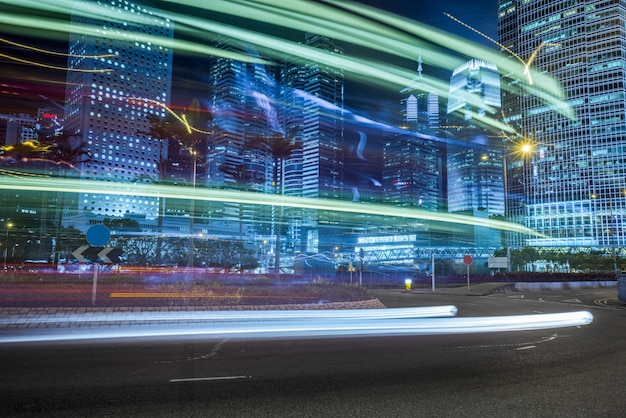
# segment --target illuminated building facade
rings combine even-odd
[[[208,98],[209,106],[213,114],[213,133],[210,137],[207,162],[208,177],[212,186],[221,185],[227,188],[250,190],[271,193],[271,166],[264,157],[252,151],[242,152],[247,138],[269,135],[269,130],[264,113],[273,101],[271,92],[267,82],[274,77],[266,73],[267,68],[261,64],[237,61],[226,57],[214,56],[208,61],[207,70],[209,85]],[[254,233],[269,235],[271,222],[253,224],[253,219],[262,219],[269,216],[264,208],[253,205],[243,205],[217,202],[212,206],[215,217],[220,215],[227,220],[240,220],[246,224],[246,229],[252,233],[250,228],[254,227]],[[223,36],[212,45],[223,50],[240,52],[249,48]]]
[[[342,114],[344,106],[344,77],[341,69],[316,62],[308,62],[300,66],[300,71],[290,73],[300,79],[295,85],[293,108],[300,104],[303,110],[301,136],[302,141],[301,164],[301,175],[302,183],[301,196],[309,198],[342,199],[343,187],[344,162],[343,158],[344,136],[344,124]],[[336,213],[322,212],[308,210],[302,212],[303,252],[315,252],[332,249],[336,243],[333,235],[337,233],[332,226],[337,224]],[[304,44],[310,47],[323,50],[330,54],[343,54],[343,50],[330,38],[313,34],[306,34]]]
[[[37,119],[29,115],[24,114],[16,115],[4,115],[0,114],[0,143],[3,145],[12,145],[33,139],[36,139],[36,133]]]
[[[529,153],[509,157],[507,216],[541,233],[544,237],[513,237],[512,246],[524,245],[558,247],[616,248],[625,246],[624,217],[626,213],[626,101],[626,1],[560,1],[554,0],[532,1],[498,0],[499,42],[509,50],[502,53],[524,59],[534,56],[531,67],[538,73],[544,73],[557,79],[564,91],[567,108],[573,111],[573,118],[521,87],[520,80],[503,78],[508,86],[503,97],[506,121],[517,128],[523,138],[530,141],[533,147]]]
[[[71,20],[73,29],[70,34],[66,95],[65,132],[77,141],[87,141],[91,159],[82,164],[81,175],[83,179],[95,179],[116,182],[152,182],[159,178],[160,144],[140,132],[149,132],[150,124],[146,115],[166,116],[162,105],[169,105],[172,73],[172,51],[169,44],[173,37],[173,22],[156,11],[136,3],[105,0],[91,2],[77,2]],[[154,219],[158,212],[158,200],[153,197],[102,195],[95,192],[80,197],[79,209],[93,214],[111,217],[121,217],[134,214]]]
[[[415,86],[406,88],[401,91],[403,97],[401,101],[403,118],[401,125],[407,133],[396,134],[391,138],[386,140],[383,147],[383,166],[382,175],[383,193],[386,202],[396,206],[417,207],[431,211],[436,211],[440,209],[441,200],[440,196],[441,188],[439,183],[440,173],[439,165],[440,157],[435,138],[440,127],[439,118],[439,98],[436,93],[429,91],[426,83],[420,88]],[[418,75],[413,81],[419,84],[423,79],[421,58],[418,58]]]
[[[450,80],[450,89],[447,109],[448,119],[448,131],[454,140],[449,142],[447,152],[447,178],[448,212],[484,212],[485,217],[504,214],[504,187],[502,154],[500,141],[490,135],[490,131],[480,124],[480,118],[488,112],[494,113],[500,109],[500,76],[495,65],[478,60],[471,60],[454,70]]]
[[[303,134],[303,184],[302,195],[306,197],[341,198],[342,182],[342,169],[343,121],[341,117],[344,101],[344,87],[342,70],[315,62],[308,62],[302,72],[303,90],[307,93],[304,101]],[[317,35],[307,34],[305,40],[307,46],[324,50],[332,54],[343,54],[342,50],[329,38]]]

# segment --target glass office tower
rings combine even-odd
[[[138,4],[103,0],[94,2],[77,2],[72,17],[72,31],[70,35],[66,94],[65,131],[77,141],[85,141],[90,151],[90,160],[81,165],[81,178],[118,182],[154,182],[159,176],[160,143],[140,133],[149,131],[150,125],[147,116],[151,114],[164,117],[166,113],[165,107],[170,101],[173,56],[170,44],[173,37],[173,22],[156,11]],[[140,196],[102,195],[95,192],[81,196],[78,208],[88,213],[111,217],[121,217],[134,214],[154,219],[158,212],[158,199]]]
[[[476,59],[472,59],[455,69],[451,75],[447,107],[447,126],[446,133],[451,140],[447,143],[447,208],[449,212],[483,218],[504,215],[504,188],[502,150],[500,136],[482,122],[486,116],[497,118],[501,106],[500,91],[500,76],[496,65]],[[464,234],[466,243],[478,247],[498,247],[502,245],[501,233],[487,228],[474,226],[472,227],[460,227],[455,230],[454,238],[458,240]]]
[[[541,233],[544,237],[513,237],[512,246],[524,245],[558,247],[618,248],[624,245],[623,217],[626,210],[626,89],[626,1],[498,0],[498,32],[502,51],[513,59],[524,60],[535,71],[553,76],[563,87],[567,108],[574,112],[571,118],[561,107],[548,104],[530,90],[529,81],[504,77],[503,107],[505,120],[517,129],[520,135],[509,142],[507,216]],[[531,145],[526,152],[517,152],[517,146],[522,140]],[[539,82],[530,87],[539,92],[545,87]]]
[[[448,119],[448,131],[455,140],[449,143],[447,148],[448,212],[483,211],[485,216],[504,215],[504,195],[501,144],[500,138],[479,122],[489,111],[492,117],[496,117],[501,105],[500,92],[500,77],[497,67],[493,64],[474,59],[455,69],[451,77],[447,109]]]

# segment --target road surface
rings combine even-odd
[[[460,316],[510,315],[588,310],[594,315],[594,322],[587,326],[548,330],[483,334],[403,337],[241,340],[194,338],[189,337],[21,344],[0,344],[0,400],[0,416],[104,416],[303,417],[415,417],[478,416],[482,417],[623,416],[626,406],[624,383],[626,376],[626,311],[624,304],[616,303],[615,290],[589,289],[576,291],[507,293],[481,297],[392,291],[377,292],[379,299],[389,307],[454,304]]]

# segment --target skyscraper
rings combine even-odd
[[[277,106],[279,90],[276,69],[259,62],[244,62],[221,56],[215,56],[210,60],[207,70],[209,82],[209,105],[213,113],[214,132],[210,140],[208,167],[212,187],[220,186],[242,190],[253,190],[269,194],[284,193],[285,184],[282,167],[278,167],[279,184],[273,184],[274,162],[265,150],[257,149],[252,145],[261,138],[285,133]],[[224,220],[238,220],[249,237],[265,238],[270,239],[274,236],[275,219],[277,208],[257,205],[230,203],[213,203],[213,212],[216,216],[221,210]],[[229,37],[220,37],[213,43],[214,47],[228,51],[242,52],[252,58],[260,58],[254,47]]]
[[[499,42],[512,59],[525,60],[534,71],[552,76],[559,82],[565,93],[565,102],[561,107],[549,105],[524,86],[530,82],[511,77],[503,79],[507,87],[503,99],[506,121],[517,128],[521,138],[509,144],[512,150],[518,141],[526,141],[532,146],[526,154],[512,153],[508,162],[508,217],[541,233],[546,237],[515,237],[512,245],[613,248],[624,246],[623,218],[626,211],[626,161],[624,157],[626,148],[626,43],[626,1],[570,1],[548,0],[529,2],[518,0],[498,0]],[[532,89],[546,88],[536,81]],[[573,118],[564,110],[572,110]]]
[[[149,132],[150,124],[146,116],[150,114],[165,117],[165,106],[169,104],[172,72],[172,51],[168,43],[173,37],[174,23],[159,12],[136,3],[107,0],[77,2],[72,15],[67,78],[65,120],[65,132],[87,142],[92,159],[82,164],[81,178],[120,182],[153,182],[159,175],[160,146],[157,140],[149,139],[141,132]],[[117,217],[132,214],[155,218],[158,208],[158,199],[138,196],[102,195],[95,191],[81,197],[78,209],[102,216]]]
[[[293,104],[303,103],[301,138],[303,146],[301,155],[302,197],[340,199],[343,193],[343,163],[344,129],[343,121],[344,95],[344,79],[342,70],[317,62],[306,62],[299,71],[290,73],[302,79],[296,86],[302,88],[292,97],[300,99]],[[337,223],[331,218],[337,214],[318,212],[314,210],[303,211],[302,221],[305,227],[303,239],[306,245],[305,250],[309,252],[318,252],[320,243],[328,249],[335,245],[333,235],[338,233],[328,226]],[[305,35],[305,45],[325,51],[329,54],[343,54],[343,50],[330,38],[309,33]],[[326,238],[320,237],[319,233],[328,233]]]
[[[302,192],[304,197],[341,198],[342,186],[342,160],[343,120],[341,113],[344,103],[344,87],[342,70],[315,62],[310,62],[305,65],[301,75],[303,79],[303,89],[306,94],[304,102],[303,141],[303,188]],[[343,54],[342,50],[331,39],[319,35],[307,34],[304,41],[307,46],[324,50],[331,54]]]
[[[422,62],[421,55],[417,61],[417,69],[418,73],[417,77],[413,79],[413,83],[422,84],[419,88],[414,86],[405,88],[400,92],[405,96],[401,99],[403,119],[403,124],[412,130],[427,134],[435,134],[440,127],[439,112],[439,97],[435,91],[429,91],[428,85],[424,81]]]
[[[449,133],[453,133],[452,138],[448,145],[447,158],[448,212],[476,211],[480,210],[487,216],[504,214],[504,204],[503,167],[500,141],[485,127],[481,123],[481,119],[488,112],[497,112],[500,107],[500,78],[496,65],[473,59],[454,70],[450,80],[450,89],[447,109]]]
[[[382,175],[383,191],[386,202],[397,206],[416,207],[432,211],[440,209],[440,189],[438,179],[440,174],[439,165],[440,154],[434,138],[439,132],[439,97],[435,92],[430,91],[422,73],[422,60],[419,56],[417,69],[418,73],[417,77],[413,80],[416,85],[401,90],[403,96],[401,100],[403,119],[401,124],[408,133],[395,133],[392,138],[385,141],[383,149],[383,166]]]

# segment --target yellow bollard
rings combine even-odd
[[[405,279],[405,287],[407,292],[409,292],[411,291],[412,279]]]

